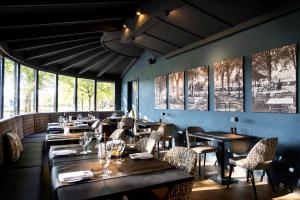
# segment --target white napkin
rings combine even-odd
[[[60,123],[48,123],[48,126],[56,126],[60,125]]]
[[[52,150],[52,155],[55,156],[67,155],[71,154],[75,154],[78,152],[75,150],[54,150],[53,152]]]
[[[141,153],[129,154],[129,157],[132,159],[148,159],[153,158],[153,155],[152,154],[147,152],[145,152]]]
[[[87,124],[75,124],[75,127],[82,127],[89,126]]]
[[[85,170],[83,171],[79,171],[63,173],[59,174],[58,177],[60,182],[73,182],[82,180],[87,178],[91,178],[95,175],[94,174],[91,170]]]

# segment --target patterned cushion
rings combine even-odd
[[[116,140],[121,139],[124,134],[124,129],[119,129],[119,128],[115,130],[110,136],[110,138]]]
[[[23,147],[19,137],[16,133],[12,132],[8,132],[10,133],[7,133],[8,143],[9,141],[9,146],[10,158],[12,162],[13,162],[17,161],[20,157],[21,154],[23,150]]]
[[[142,139],[138,140],[134,147],[136,149],[141,152],[145,152],[152,153],[153,149],[154,149],[155,145],[159,140],[160,139],[159,135],[156,134],[156,132],[152,132],[150,136],[148,137],[140,138]]]

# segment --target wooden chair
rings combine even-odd
[[[274,158],[278,141],[278,138],[268,138],[261,140],[250,150],[249,154],[245,157],[244,156],[240,157],[234,157],[230,159],[229,160],[230,165],[230,169],[228,181],[227,188],[229,188],[229,186],[233,169],[236,165],[247,170],[247,177],[249,173],[250,177],[251,175],[252,185],[255,199],[257,199],[257,195],[256,191],[255,182],[253,171],[256,170],[265,170],[267,174],[269,179],[269,183],[270,183],[274,192],[275,192],[275,189],[273,185],[271,177],[269,172],[269,168],[271,163]]]
[[[196,141],[196,137],[190,136],[191,133],[198,133],[200,134],[206,132],[200,127],[188,127],[186,131],[187,147],[190,148],[198,154],[199,168],[199,176],[201,176],[201,155],[204,154],[204,160],[203,165],[205,168],[206,158],[206,154],[209,153],[217,152],[218,150],[217,148],[210,145],[208,141],[204,141],[198,146]],[[192,145],[195,144],[197,145]]]

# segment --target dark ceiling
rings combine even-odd
[[[135,0],[113,0],[109,1],[85,0],[58,0],[54,1],[46,0],[41,1],[35,0],[18,1],[10,0],[0,2],[0,40],[3,51],[21,62],[41,69],[58,73],[87,77],[104,79],[119,78],[129,69],[142,54],[145,49],[157,56],[164,55],[182,48],[192,43],[203,40],[222,31],[230,29],[244,22],[254,18],[279,9],[293,2],[292,0],[253,0],[249,1],[231,0],[211,0],[207,1],[191,0]],[[142,10],[142,16],[136,16],[136,10]],[[127,24],[128,28],[124,29],[122,24]]]

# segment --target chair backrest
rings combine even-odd
[[[261,163],[266,162],[270,162],[274,159],[276,151],[277,144],[278,142],[278,138],[266,138],[261,140],[250,150],[250,151],[246,158],[246,165],[247,169],[254,169]]]
[[[110,135],[109,139],[110,138],[114,140],[116,140],[121,139],[124,134],[125,130],[124,132],[124,129],[117,129]]]
[[[134,119],[129,117],[122,117],[121,121],[119,122],[117,126],[119,127],[117,128],[133,128],[134,124]]]
[[[100,120],[96,120],[92,125],[91,128],[93,129],[97,129],[100,123]]]
[[[247,154],[249,152],[250,148],[250,140],[238,140],[234,141],[234,139],[231,143],[230,150],[231,153],[238,154],[238,155]]]
[[[196,143],[196,137],[192,137],[188,135],[191,133],[205,133],[204,129],[200,127],[188,127],[186,130],[186,138],[187,142],[187,146],[189,149],[192,143]],[[208,147],[209,143],[208,141],[203,141],[201,142],[203,145],[207,145]]]
[[[171,135],[173,130],[174,126],[173,124],[161,124],[158,128],[156,132],[160,137],[166,137]]]
[[[165,155],[163,159],[163,161],[165,161],[175,166],[180,169],[184,170],[188,173],[193,175],[195,172],[197,157],[197,153],[194,151],[188,148],[184,147],[180,147],[176,146],[169,150]]]
[[[158,135],[154,132],[153,131],[149,137],[145,137],[138,140],[135,145],[134,148],[138,150],[140,152],[145,152],[152,153],[152,151],[153,151],[156,144],[159,140],[160,139],[159,135]]]

